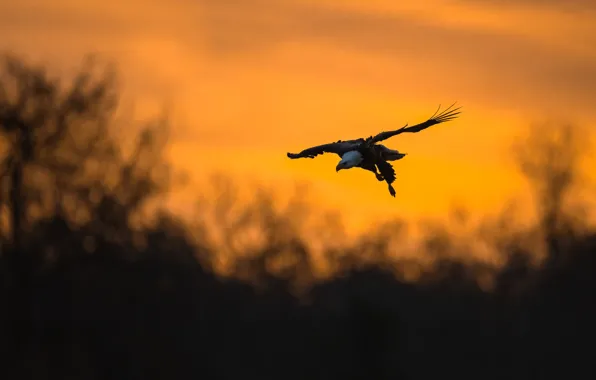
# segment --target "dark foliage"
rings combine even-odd
[[[506,214],[499,220],[485,223],[469,241],[459,241],[447,231],[435,228],[418,256],[432,258],[430,265],[391,258],[391,239],[405,237],[401,223],[382,226],[354,244],[329,244],[322,249],[334,268],[326,278],[317,274],[310,249],[294,217],[304,206],[292,202],[286,211],[277,210],[266,195],[228,217],[231,207],[224,198],[212,203],[215,220],[201,213],[201,223],[188,226],[153,205],[171,184],[171,174],[161,155],[167,125],[163,121],[141,130],[137,143],[125,154],[109,125],[114,122],[117,100],[112,76],[102,76],[95,81],[87,68],[68,86],[16,58],[7,58],[0,84],[0,132],[2,139],[0,298],[1,378],[12,379],[433,379],[441,377],[503,379],[590,378],[596,374],[592,350],[595,335],[596,235],[566,203],[576,164],[568,139],[537,143],[534,151],[520,155],[523,170],[535,182],[542,216],[537,228],[516,228]],[[480,240],[491,246],[506,262],[499,267],[462,259]],[[236,258],[225,269],[219,268],[217,257]],[[216,240],[211,233],[214,226],[225,233]],[[406,281],[412,267],[419,275]],[[245,243],[252,232],[254,244]]]

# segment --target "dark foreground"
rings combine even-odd
[[[302,303],[285,291],[283,281],[270,279],[270,290],[258,291],[238,281],[225,281],[205,272],[193,256],[194,248],[184,240],[156,231],[148,233],[149,249],[141,253],[128,246],[98,241],[99,250],[91,255],[82,250],[84,233],[62,230],[58,219],[42,227],[54,233],[22,254],[37,255],[51,247],[65,254],[48,269],[41,268],[29,286],[11,287],[10,274],[3,265],[2,326],[3,371],[15,370],[19,374],[2,378],[65,379],[238,379],[243,378],[280,379],[434,379],[444,376],[473,379],[586,378],[596,375],[592,348],[595,335],[595,235],[578,238],[568,250],[569,260],[547,269],[530,270],[519,256],[499,273],[495,291],[481,291],[463,264],[446,261],[422,282],[408,285],[380,269],[361,269],[314,287]],[[25,369],[19,364],[26,357]]]

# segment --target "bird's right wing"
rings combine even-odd
[[[360,140],[338,141],[334,143],[330,143],[308,148],[298,153],[287,153],[287,156],[292,159],[303,158],[313,158],[318,155],[326,153],[334,153],[340,156],[349,151],[357,149],[363,141],[362,139],[358,139]]]
[[[411,126],[406,125],[403,127],[393,131],[381,132],[368,141],[371,145],[402,133],[416,133],[434,125],[455,119],[460,113],[461,107],[451,108],[457,103],[454,103],[439,114],[440,106],[430,118],[424,122]]]

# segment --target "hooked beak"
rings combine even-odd
[[[338,172],[344,168],[339,164],[336,166],[336,172]]]

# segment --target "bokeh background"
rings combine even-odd
[[[596,373],[589,349],[595,336],[596,255],[594,140],[596,113],[596,2],[589,0],[433,0],[421,1],[343,0],[129,0],[117,2],[23,0],[19,2],[0,1],[0,49],[4,54],[0,74],[0,354],[7,378],[62,379],[229,379],[253,377],[277,379],[423,379],[449,375],[461,378],[588,378]],[[426,120],[437,108],[456,102],[464,108],[456,120],[390,139],[386,144],[409,155],[395,163],[397,198],[365,170],[335,171],[336,155],[290,161],[285,154],[331,141],[361,137]]]

